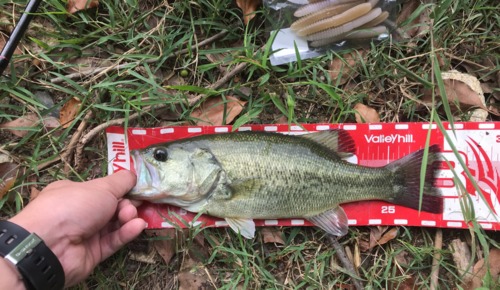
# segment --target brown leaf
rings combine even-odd
[[[264,227],[260,230],[264,243],[272,243],[284,245],[284,241],[282,237],[282,232],[278,228],[272,227]]]
[[[5,45],[8,39],[8,35],[7,37],[3,32],[0,31],[0,46],[1,48],[5,47]],[[19,55],[23,53],[19,46],[17,46],[14,51],[14,55]]]
[[[370,244],[368,240],[364,239],[359,239],[361,240],[358,240],[359,247],[361,251],[361,252],[365,252],[369,250],[370,250]]]
[[[81,10],[83,10],[96,7],[98,6],[99,2],[98,0],[69,0],[67,4],[67,12],[73,14]]]
[[[276,124],[288,124],[288,117],[284,115],[282,115],[272,123]]]
[[[401,250],[395,257],[395,262],[397,262],[400,266],[407,267],[409,266],[409,262],[410,258],[408,257],[409,255],[407,251],[403,250]]]
[[[373,123],[380,122],[380,118],[379,115],[376,110],[361,103],[357,103],[354,107],[354,110],[357,112],[355,116],[357,124],[358,123]]]
[[[70,126],[71,122],[72,122],[79,111],[81,107],[81,102],[78,98],[74,97],[68,101],[64,104],[60,111],[60,124],[61,122],[63,128],[66,128]]]
[[[430,20],[431,9],[429,5],[411,22],[400,29],[406,34],[404,38],[414,38],[418,36],[422,36],[428,33],[430,29],[430,25],[431,19]],[[426,3],[422,3],[421,0],[411,0],[404,3],[398,17],[396,21],[398,25],[402,24],[403,22],[407,20],[410,16],[420,5],[424,5]],[[428,2],[427,0],[423,2]]]
[[[198,119],[194,122],[198,125],[207,125],[218,126],[231,123],[237,115],[241,113],[246,102],[231,96],[226,96],[226,102],[220,97],[213,97],[209,99],[202,103],[200,107],[196,108],[190,115],[193,119]],[[226,113],[225,120],[224,119],[224,112]]]
[[[30,128],[34,126],[35,126],[38,121],[38,116],[32,113],[30,113],[25,116],[19,118],[15,120],[1,124],[0,123],[0,128],[4,128],[7,129],[13,134],[19,137],[23,137],[24,136],[28,133],[28,130],[18,130],[15,128]]]
[[[388,227],[386,226],[377,226],[375,227],[370,227],[370,246],[369,248],[371,249],[376,246],[381,237]]]
[[[365,238],[360,239],[358,243],[361,251],[364,252],[370,250],[376,246],[384,244],[393,239],[397,233],[397,228],[392,228],[388,231],[388,226],[376,226],[368,228],[370,229],[369,241]]]
[[[392,240],[397,237],[398,232],[398,228],[394,227],[393,227],[383,234],[381,238],[378,240],[378,244],[381,245],[382,245]]]
[[[1,124],[0,123],[0,127],[9,130],[13,134],[19,137],[23,137],[28,134],[29,130],[27,128],[35,127],[40,121],[39,116],[33,113],[28,113],[28,114],[15,120]],[[43,117],[42,123],[43,122],[44,127],[50,130],[56,128],[60,125],[59,121],[55,118],[51,116]]]
[[[208,271],[204,265],[200,262],[196,261],[189,256],[186,256],[182,263],[180,271],[178,274],[179,290],[204,289],[213,289],[213,285],[209,282],[210,278],[207,273]]]
[[[488,114],[481,84],[477,78],[471,75],[452,70],[448,72],[443,72],[442,75],[445,91],[452,110],[464,112],[469,110],[475,108],[473,112],[474,121],[484,121]],[[422,99],[424,102],[431,103],[432,99],[432,90],[425,90]],[[439,95],[438,90],[435,95]]]
[[[71,66],[65,67],[64,70],[67,74],[74,73],[78,73],[82,75],[92,74],[94,72],[99,69],[112,66],[113,64],[109,57],[101,51],[89,49],[82,52],[85,56],[70,59],[68,62],[71,63]],[[91,57],[87,55],[98,55],[101,57]]]
[[[9,162],[2,162],[4,163],[0,163],[0,199],[11,189],[15,182],[19,171],[19,166],[16,164]]]
[[[408,255],[406,251],[402,250],[395,258],[395,263],[399,264],[399,266],[395,267],[396,271],[396,276],[403,276],[407,278],[401,281],[399,280],[392,280],[388,282],[389,287],[387,289],[410,290],[416,289],[416,282],[415,275],[409,275],[409,273],[402,270],[408,267],[409,263],[407,261],[406,255]]]
[[[222,74],[226,74],[227,68],[231,61],[227,61],[231,59],[231,58],[227,56],[231,56],[230,52],[222,52],[220,53],[206,54],[207,59],[212,63],[217,64],[218,64],[218,67]]]
[[[491,113],[495,115],[500,116],[500,102],[496,102],[492,97],[489,101],[488,109]]]
[[[249,21],[255,17],[255,13],[254,13],[259,5],[261,5],[262,1],[260,0],[236,0],[236,3],[238,7],[242,10],[244,17],[244,24],[248,24]]]
[[[159,229],[155,230],[145,230],[147,236],[154,238],[152,242],[154,247],[158,253],[164,260],[165,264],[169,264],[171,258],[175,255],[176,251],[176,245],[177,241],[176,236],[176,229]]]
[[[485,261],[484,258],[480,260],[474,265],[473,270],[474,276],[472,280],[472,284],[470,289],[476,289],[482,287],[482,281],[489,269],[491,277],[490,283],[494,283],[493,284],[491,289],[499,289],[494,286],[499,286],[497,281],[500,274],[500,250],[496,248],[492,248],[489,253],[489,262],[487,268],[484,264]]]
[[[38,190],[35,186],[31,186],[30,189],[30,201],[32,201],[36,198],[37,198],[40,192],[40,190]]]
[[[154,247],[149,247],[149,251],[143,252],[145,251],[135,251],[131,250],[128,255],[131,260],[143,263],[152,264],[156,264],[157,260],[155,259],[157,251]]]
[[[362,60],[366,60],[366,53],[365,49],[360,51],[355,51],[348,53],[344,54],[342,57],[338,57],[332,60],[329,64],[329,74],[331,79],[333,83],[340,85],[344,84],[350,79],[354,78],[359,75],[359,74],[356,68],[360,64]],[[337,79],[340,77],[340,80]]]
[[[471,87],[465,83],[461,81],[453,79],[445,79],[443,80],[448,100],[452,102],[459,102],[461,109],[466,110],[472,107],[484,108],[484,104],[479,93],[471,89]]]

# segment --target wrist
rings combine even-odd
[[[64,233],[63,226],[59,224],[54,220],[47,221],[41,220],[37,218],[30,218],[30,212],[21,212],[9,220],[9,221],[25,229],[30,233],[34,233],[40,237],[44,242],[47,247],[52,251],[61,262],[66,249],[70,243],[66,237],[62,234]]]
[[[65,277],[64,271],[58,258],[37,234],[11,221],[0,221],[0,256],[4,262],[11,262],[22,276],[22,280],[26,288],[31,289],[62,289],[64,285]]]
[[[21,275],[17,269],[14,265],[3,258],[0,258],[0,273],[2,273],[2,278],[0,281],[0,289],[24,290],[25,288]]]

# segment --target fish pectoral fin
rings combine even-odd
[[[344,210],[339,206],[326,211],[314,216],[306,217],[306,219],[325,231],[329,234],[340,237],[345,235],[348,231],[348,219],[346,214]]]
[[[340,129],[334,129],[332,130],[315,132],[313,133],[301,135],[301,137],[311,140],[324,146],[335,152],[340,159],[345,159],[353,155],[355,151],[355,143],[354,141],[347,131]]]
[[[226,221],[229,225],[235,232],[239,233],[244,237],[248,239],[254,238],[255,234],[255,224],[253,220],[252,219],[236,218],[225,218]]]

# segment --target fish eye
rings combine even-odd
[[[168,157],[167,151],[163,148],[158,148],[153,151],[153,155],[154,159],[158,161],[163,162],[167,161]]]

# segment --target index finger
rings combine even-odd
[[[108,176],[88,181],[90,185],[98,187],[104,191],[112,193],[117,199],[120,199],[134,187],[136,183],[136,175],[130,171],[122,170],[118,172]]]

